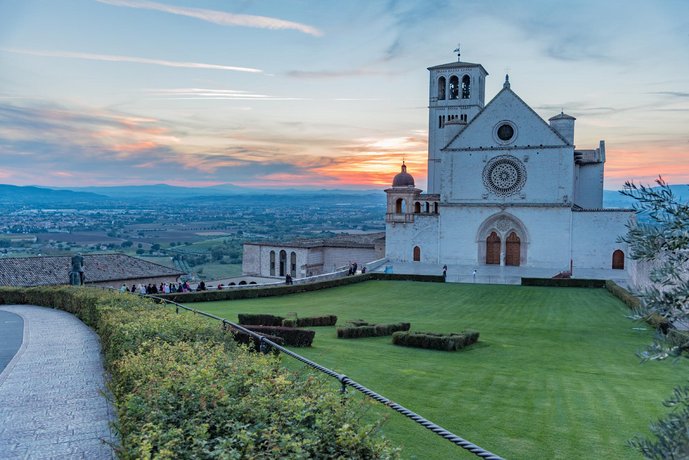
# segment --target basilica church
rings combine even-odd
[[[390,262],[450,265],[474,267],[480,270],[492,267],[515,267],[516,272],[537,269],[551,276],[560,273],[578,274],[590,270],[627,270],[627,247],[617,239],[627,232],[626,226],[635,215],[631,209],[603,209],[603,187],[606,153],[604,140],[593,148],[583,149],[574,144],[575,118],[562,112],[545,121],[513,91],[507,75],[502,88],[489,103],[485,104],[485,84],[488,74],[482,65],[459,61],[430,67],[428,162],[428,189],[425,193],[416,187],[412,174],[403,163],[387,193],[386,234],[386,257]]]

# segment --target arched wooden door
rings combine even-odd
[[[421,256],[421,252],[420,247],[416,246],[413,249],[413,261],[417,262],[420,261]]]
[[[510,266],[520,266],[520,239],[515,232],[511,232],[508,236],[506,240],[506,246],[505,265]]]
[[[612,269],[624,269],[624,252],[618,249],[613,252],[612,259]]]
[[[486,238],[486,264],[493,264],[500,265],[500,250],[501,242],[500,237],[495,233],[497,232],[493,232]]]

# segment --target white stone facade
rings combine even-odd
[[[344,267],[348,267],[350,263],[356,262],[360,268],[366,263],[382,258],[385,252],[382,233],[344,236],[331,239],[302,240],[280,243],[244,243],[242,270],[244,275],[267,277],[284,278],[287,273],[295,279],[318,275],[333,272]]]
[[[618,237],[626,232],[626,224],[635,217],[632,210],[602,210],[605,145],[602,140],[596,149],[578,150],[574,144],[574,117],[561,113],[545,121],[513,92],[507,76],[501,91],[484,107],[486,70],[479,64],[456,62],[430,68],[429,132],[428,153],[429,193],[425,194],[415,186],[404,165],[387,192],[386,237],[386,256],[393,262],[465,265],[479,267],[488,265],[543,268],[551,270],[553,275],[583,269],[611,269],[626,271],[626,245],[618,242]]]

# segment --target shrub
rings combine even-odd
[[[362,427],[350,418],[352,404],[328,389],[322,378],[299,378],[280,367],[279,359],[268,355],[250,354],[242,350],[228,355],[220,345],[209,342],[183,342],[171,344],[154,341],[146,347],[147,352],[127,355],[120,363],[118,377],[122,382],[117,404],[120,426],[127,436],[123,437],[119,457],[125,459],[154,458],[274,458],[279,453],[280,458],[381,458],[393,455],[382,441],[370,438]]]
[[[385,336],[390,335],[397,331],[408,331],[410,328],[410,323],[396,323],[392,324],[384,324],[364,325],[358,326],[337,328],[337,338],[359,338]]]
[[[276,326],[282,326],[283,321],[285,318],[278,316],[267,314],[253,314],[239,313],[238,318],[239,324],[244,325]]]
[[[393,344],[403,346],[450,351],[456,351],[477,342],[479,337],[479,332],[473,331],[464,331],[460,333],[454,333],[444,334],[428,332],[407,332],[402,331],[393,333],[392,338]]]
[[[353,405],[353,399],[340,397],[323,378],[302,377],[281,367],[279,358],[250,352],[244,347],[236,347],[219,324],[189,313],[175,314],[170,310],[138,296],[86,288],[51,287],[26,289],[0,289],[0,302],[44,305],[73,312],[101,336],[106,365],[112,376],[109,383],[117,413],[116,427],[120,441],[117,453],[120,459],[159,458],[275,458],[276,453],[285,458],[398,458],[398,450],[390,447],[387,441],[369,435],[376,427],[361,423],[362,411]],[[296,330],[305,333],[314,331]]]
[[[315,331],[303,329],[278,326],[261,326],[247,325],[246,328],[252,331],[264,334],[268,334],[282,338],[286,346],[305,347],[310,347],[315,335]]]
[[[312,317],[296,318],[287,318],[282,320],[282,326],[287,327],[308,327],[329,326],[333,326],[337,323],[337,319],[338,319],[336,315],[327,315],[323,316]]]

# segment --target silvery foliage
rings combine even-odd
[[[656,182],[658,187],[652,188],[627,182],[622,193],[636,200],[635,208],[639,213],[647,216],[649,222],[630,226],[627,235],[621,239],[630,245],[632,259],[651,263],[654,268],[650,274],[651,283],[637,293],[642,299],[642,309],[635,314],[638,319],[657,315],[667,319],[671,327],[658,330],[652,344],[639,355],[643,360],[662,359],[672,356],[678,358],[689,350],[689,332],[676,333],[673,329],[686,329],[689,325],[689,205],[680,201],[665,182],[660,177]],[[628,443],[648,459],[689,459],[689,385],[676,387],[672,396],[662,403],[672,411],[649,426],[655,439],[636,437]]]

